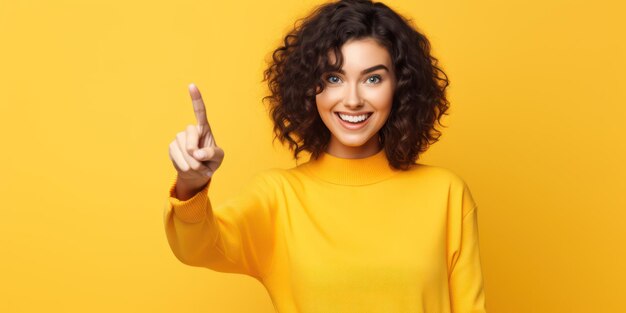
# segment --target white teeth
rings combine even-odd
[[[342,120],[347,121],[353,123],[357,123],[363,121],[369,117],[369,114],[358,115],[356,116],[344,114],[339,113],[338,115]]]

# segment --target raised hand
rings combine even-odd
[[[189,84],[189,90],[197,122],[197,125],[188,125],[186,130],[178,133],[175,140],[170,143],[169,148],[169,154],[174,166],[178,173],[178,181],[183,180],[188,186],[200,186],[206,184],[221,164],[224,157],[224,151],[217,146],[206,115],[205,105],[199,90],[194,84]]]

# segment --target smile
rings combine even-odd
[[[357,115],[341,113],[337,112],[335,113],[342,121],[354,124],[359,124],[363,122],[369,118],[372,114],[371,112]]]
[[[338,123],[345,129],[351,131],[355,131],[364,128],[369,122],[370,118],[373,114],[373,112],[370,112],[358,114],[349,114],[337,112],[334,112],[334,114],[337,118]]]

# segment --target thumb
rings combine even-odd
[[[208,146],[210,147],[206,147],[198,149],[193,152],[193,157],[197,159],[199,161],[204,161],[211,160],[221,157],[219,156],[223,156],[223,152],[220,148],[216,147],[212,147]]]

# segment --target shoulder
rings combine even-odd
[[[449,211],[450,217],[458,218],[458,220],[463,220],[471,212],[477,208],[477,204],[466,180],[458,173],[451,169],[440,166],[417,163],[416,165],[409,170],[407,174],[419,176],[426,182],[433,195],[445,195],[446,201]]]
[[[463,188],[467,185],[465,180],[458,173],[451,169],[440,166],[421,163],[416,163],[409,169],[403,173],[401,173],[401,176],[407,176],[411,178],[415,178],[426,179],[433,183],[439,183],[444,185],[448,185],[452,187],[458,187]]]
[[[449,201],[463,207],[464,215],[470,209],[477,207],[468,184],[464,178],[454,170],[440,166],[418,163],[403,174],[411,178],[411,183],[418,182],[427,186],[423,188],[428,188],[434,194],[444,193]]]
[[[476,209],[477,205],[468,184],[464,178],[456,172],[450,169],[439,166],[427,165],[423,165],[423,170],[430,173],[433,177],[437,177],[441,182],[447,186],[448,190],[448,200],[451,205],[459,208],[460,215],[464,217],[472,210]]]
[[[281,177],[284,170],[272,168],[273,169],[265,169],[254,172],[244,179],[238,194],[229,200],[234,201],[253,201],[256,203],[264,203],[265,206],[272,207],[275,202],[284,188]]]

